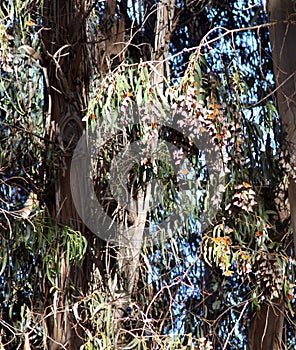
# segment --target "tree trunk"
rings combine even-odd
[[[47,100],[46,111],[46,128],[47,136],[53,140],[58,138],[61,152],[61,160],[58,171],[58,175],[49,170],[47,176],[52,182],[48,185],[46,203],[51,217],[59,224],[66,225],[74,229],[83,232],[83,227],[73,204],[70,187],[70,170],[72,153],[83,131],[82,118],[82,113],[85,109],[87,100],[89,70],[87,64],[87,56],[85,47],[84,0],[45,0],[44,7],[45,29],[42,36],[44,55],[48,63],[47,70],[48,81],[45,96]],[[68,312],[66,307],[67,303],[67,290],[72,279],[71,268],[66,261],[65,252],[59,251],[56,259],[59,259],[60,273],[56,280],[56,287],[52,296],[53,316],[48,317],[48,330],[51,341],[48,348],[54,350],[64,346],[70,349],[78,349],[81,344],[72,329]],[[77,275],[76,281],[80,279]]]
[[[281,344],[283,327],[284,317],[284,303],[280,301],[271,305],[263,304],[258,312],[255,313],[253,318],[251,322],[252,322],[249,339],[249,350],[278,350],[282,349]]]
[[[272,48],[272,53],[274,72],[277,91],[277,101],[279,114],[285,134],[285,145],[289,153],[291,169],[288,192],[289,196],[290,211],[294,242],[294,257],[296,250],[296,172],[296,161],[296,92],[296,60],[295,62],[296,49],[295,42],[296,32],[295,15],[296,17],[295,1],[291,0],[269,0],[269,16],[271,24],[270,31],[270,36]]]
[[[169,78],[169,63],[168,59],[170,39],[172,32],[174,29],[174,24],[175,0],[163,0],[157,2],[157,19],[155,29],[155,34],[154,51],[152,56],[154,61],[156,61],[156,71],[152,83],[158,87],[163,88],[164,86],[164,78]]]
[[[276,86],[276,95],[279,114],[285,135],[285,146],[289,153],[290,160],[292,169],[288,187],[289,202],[294,244],[294,256],[296,249],[296,185],[295,180],[296,140],[296,87],[295,83],[296,63],[295,59],[296,53],[295,39],[296,35],[295,14],[295,2],[292,0],[269,0],[268,8],[270,25],[270,36],[272,51],[273,66]],[[263,304],[259,312],[255,313],[252,323],[250,335],[250,344],[249,348],[252,350],[278,350],[282,349],[281,343],[284,320],[284,313],[285,305],[281,298],[272,305]]]
[[[45,29],[42,33],[42,39],[44,58],[48,65],[44,68],[47,78],[45,97],[47,101],[45,108],[47,137],[54,141],[57,137],[62,155],[57,176],[49,169],[47,179],[54,179],[47,190],[46,203],[50,214],[57,224],[67,225],[74,229],[84,233],[86,229],[76,211],[71,193],[70,174],[73,153],[83,131],[82,117],[87,108],[90,75],[92,70],[96,71],[97,67],[91,67],[89,62],[96,62],[101,69],[100,73],[101,77],[111,68],[123,59],[125,47],[125,20],[123,15],[118,18],[118,10],[116,1],[110,0],[106,1],[100,35],[105,39],[98,41],[96,49],[87,47],[86,23],[90,8],[86,8],[86,0],[44,0],[44,7]],[[137,274],[141,246],[147,213],[150,193],[149,184],[144,190],[130,190],[130,201],[135,208],[129,207],[129,212],[121,209],[117,219],[118,231],[125,239],[125,243],[121,246],[106,248],[104,252],[105,256],[99,260],[106,262],[104,274],[110,278],[106,283],[111,294],[110,298],[117,301],[115,316],[119,321],[127,307],[137,281]],[[74,350],[79,349],[81,341],[71,326],[70,313],[67,309],[67,288],[74,283],[76,288],[86,290],[88,282],[85,273],[91,274],[91,271],[75,270],[67,264],[64,252],[59,252],[60,273],[56,281],[55,290],[51,296],[53,308],[53,316],[48,317],[48,334],[51,340],[49,346],[51,350],[57,349],[62,346]],[[161,4],[163,11],[157,10],[157,34],[154,48],[158,55],[158,59],[162,60],[167,57],[170,29],[168,4]],[[108,261],[116,259],[116,272],[108,270]],[[155,81],[163,78],[164,70],[162,62]],[[131,211],[133,215],[133,225],[127,225]],[[76,180],[82,186],[83,179]],[[117,293],[121,290],[125,290],[121,296]],[[114,325],[115,330],[119,328],[119,323]],[[125,244],[130,239],[131,247]],[[89,53],[96,55],[90,58]]]

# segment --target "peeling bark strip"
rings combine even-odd
[[[295,43],[296,33],[296,16],[295,1],[291,0],[270,0],[268,5],[269,15],[269,19],[272,24],[270,28],[270,35],[272,50],[273,65],[277,91],[277,101],[279,113],[286,136],[287,147],[289,152],[292,171],[290,175],[288,192],[289,198],[291,221],[293,230],[294,248],[294,257],[296,254],[296,83],[296,59],[296,47]]]

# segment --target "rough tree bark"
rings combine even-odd
[[[89,71],[87,55],[84,44],[86,41],[84,16],[86,11],[84,1],[78,0],[45,0],[44,5],[44,27],[47,29],[43,31],[42,40],[44,57],[48,64],[46,68],[48,79],[45,93],[46,103],[45,115],[47,120],[46,131],[48,138],[53,140],[58,138],[61,152],[61,160],[57,179],[50,169],[47,174],[48,179],[55,180],[47,187],[47,196],[45,200],[51,217],[58,224],[66,225],[74,229],[83,232],[84,228],[77,214],[72,200],[70,186],[70,169],[72,153],[83,131],[82,118],[87,102]],[[60,273],[56,281],[56,289],[52,295],[53,311],[53,316],[48,318],[48,330],[50,339],[49,348],[54,350],[66,345],[69,349],[78,349],[80,344],[72,329],[69,315],[64,308],[67,303],[67,290],[70,283],[81,283],[83,279],[73,275],[71,268],[66,261],[65,254],[61,253],[60,263]]]
[[[276,87],[276,95],[279,114],[285,135],[285,145],[289,153],[292,170],[289,181],[288,192],[291,219],[294,241],[294,257],[296,250],[296,186],[295,177],[296,143],[296,87],[295,83],[296,65],[295,57],[296,53],[295,38],[296,38],[295,5],[295,1],[291,0],[269,0],[268,5],[268,11],[270,24],[270,37],[272,49],[273,68],[274,72]],[[259,312],[255,314],[252,324],[251,330],[250,345],[250,350],[279,350],[283,348],[281,344],[284,321],[284,312],[285,306],[281,297],[272,305],[263,304]]]

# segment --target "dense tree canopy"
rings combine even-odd
[[[273,22],[292,25],[294,12],[290,1],[286,1],[289,17],[285,11],[279,12],[277,0],[270,1],[271,14],[269,18],[258,1],[183,1],[175,0],[147,1],[33,0],[15,1],[3,0],[0,5],[0,144],[0,341],[1,349],[174,349],[293,349],[295,345],[295,260],[288,194],[289,185],[291,199],[294,149],[288,141],[293,140],[282,114],[284,96],[294,99],[294,90],[285,90],[286,76],[280,74],[283,54],[276,33],[286,33]],[[269,40],[269,27],[271,31],[273,57]]]

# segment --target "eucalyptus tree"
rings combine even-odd
[[[2,25],[1,60],[3,64],[2,83],[3,141],[8,140],[12,145],[3,151],[4,164],[3,168],[4,178],[2,188],[5,194],[2,211],[10,235],[26,226],[27,234],[24,246],[33,244],[30,260],[38,266],[35,278],[45,270],[45,274],[41,278],[42,283],[30,286],[24,290],[21,323],[26,322],[23,313],[34,308],[34,304],[26,307],[26,299],[33,295],[38,304],[38,316],[33,320],[37,325],[37,340],[52,349],[68,346],[73,349],[84,343],[85,328],[80,322],[80,312],[87,312],[87,303],[100,303],[84,294],[100,291],[100,296],[106,295],[116,318],[122,318],[134,288],[137,283],[140,247],[134,251],[125,247],[110,246],[90,232],[78,215],[72,199],[70,177],[73,152],[84,130],[90,116],[89,112],[96,101],[94,94],[103,88],[106,109],[121,104],[122,94],[132,94],[124,86],[119,96],[111,96],[113,90],[104,91],[106,84],[114,88],[117,74],[128,61],[138,64],[143,58],[157,62],[137,79],[140,84],[148,83],[148,74],[152,89],[161,89],[169,78],[168,54],[170,37],[183,11],[188,9],[188,5],[178,7],[178,11],[174,14],[176,6],[173,1],[162,1],[156,4],[148,2],[134,4],[112,1],[103,2],[74,1],[58,1],[2,3],[1,8]],[[139,212],[144,197],[149,198],[149,184],[142,188],[132,187],[129,195],[136,208],[125,209],[105,198],[109,195],[105,179],[108,175],[108,162],[104,157],[102,163],[98,163],[98,170],[96,191],[100,203],[119,226],[123,236],[134,228],[141,244],[147,209]],[[11,256],[13,248],[8,248],[3,254],[3,271],[8,277],[13,270],[32,277],[31,272],[25,272],[19,260]],[[24,166],[22,161],[20,170],[10,162],[18,157],[14,150],[18,141],[23,154],[38,146],[38,157]],[[17,67],[28,67],[28,73],[17,75],[15,89],[8,74],[17,73]],[[24,185],[10,184],[9,172],[19,175]],[[115,336],[119,326],[115,326],[114,336],[106,340],[107,344],[119,341]],[[22,118],[20,127],[8,115],[12,110],[18,120]],[[24,201],[28,197],[23,209],[12,204],[16,200]],[[3,299],[10,298],[10,283],[3,293]],[[29,330],[24,332],[22,324],[21,333],[27,346]],[[14,302],[10,307],[6,304],[10,318],[15,316],[13,309]],[[85,305],[73,301],[80,296],[84,296]],[[25,134],[32,136],[27,138],[28,148],[21,141]],[[18,331],[8,326],[8,334],[17,335]],[[110,313],[109,318],[97,327],[104,333],[104,322],[110,322]],[[109,144],[111,154],[121,145],[119,140],[114,149]],[[85,256],[82,266],[74,264]],[[35,206],[43,209],[39,212],[31,212]],[[76,177],[75,184],[83,183],[82,179]],[[3,247],[10,239],[6,237],[2,243]],[[79,166],[88,166],[85,159]],[[93,341],[105,344],[102,338]],[[8,342],[9,336],[5,331],[4,338]],[[137,97],[147,93],[147,87]],[[102,156],[109,157],[108,150]],[[197,1],[190,4],[197,7]],[[119,139],[127,136],[119,134]],[[38,288],[42,297],[38,298]],[[39,94],[43,87],[44,95]],[[25,254],[22,259],[29,260]],[[131,74],[138,72],[130,69]],[[111,106],[107,106],[111,97]],[[86,204],[78,203],[78,207]],[[12,245],[18,244],[13,240]]]
[[[60,348],[83,349],[140,348],[207,349],[213,348],[267,349],[294,346],[292,318],[295,301],[293,295],[294,262],[291,258],[291,234],[289,230],[289,212],[285,206],[287,159],[278,150],[282,148],[282,131],[272,99],[273,95],[266,20],[261,4],[223,1],[96,1],[29,0],[1,2],[1,142],[1,191],[3,195],[1,202],[2,289],[1,341],[5,348]],[[279,74],[279,94],[286,78]]]

